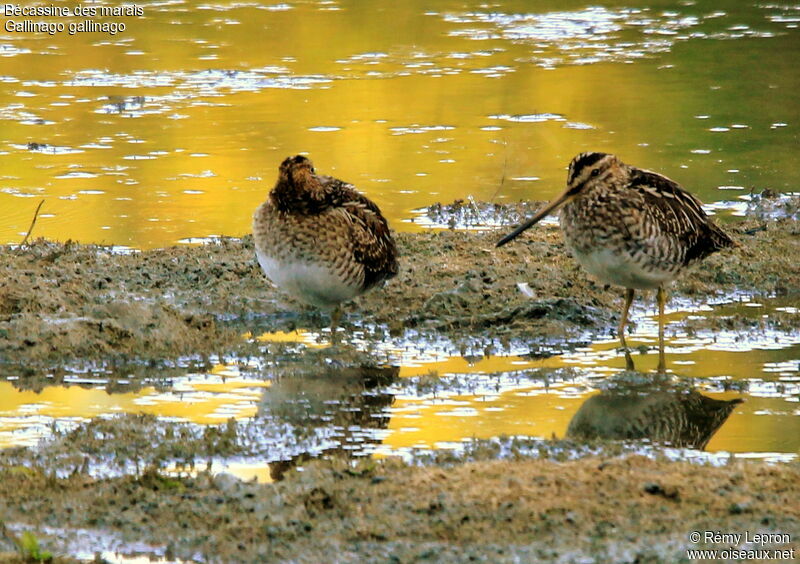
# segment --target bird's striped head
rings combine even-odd
[[[577,155],[571,162],[568,170],[566,195],[568,199],[575,196],[588,188],[601,184],[605,184],[621,173],[624,166],[615,155],[598,152],[585,152]]]
[[[542,208],[531,218],[522,224],[509,234],[504,237],[497,243],[498,247],[507,243],[551,213],[555,212],[563,205],[571,201],[581,193],[595,186],[601,185],[624,173],[625,167],[614,155],[597,152],[586,152],[578,155],[572,160],[569,166],[566,190],[562,194]]]

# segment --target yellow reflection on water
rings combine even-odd
[[[490,438],[501,434],[546,437],[563,437],[572,417],[585,400],[597,393],[584,378],[573,383],[556,383],[547,387],[522,385],[490,395],[452,395],[445,393],[439,398],[422,397],[398,398],[393,405],[388,429],[392,432],[382,441],[385,446],[378,451],[385,455],[394,449],[414,447],[437,448],[471,438]],[[800,419],[789,397],[752,397],[735,392],[709,393],[701,390],[704,394],[717,399],[745,398],[707,445],[708,452],[800,452]],[[709,341],[685,339],[668,340],[667,365],[681,378],[716,378],[723,376],[739,382],[755,379],[773,380],[775,376],[765,371],[765,365],[796,360],[800,349],[797,345],[772,349],[709,350]],[[538,360],[515,357],[491,357],[470,365],[459,356],[413,368],[413,373],[400,373],[407,376],[436,372],[440,374],[487,374],[531,368],[580,368],[590,370],[586,375],[607,376],[625,369],[624,357],[619,353],[616,339],[595,343],[571,353]],[[637,371],[655,372],[659,355],[652,351],[648,354],[634,354]],[[635,335],[628,339],[629,345],[655,345],[657,340],[647,335]]]
[[[211,465],[203,464],[197,464],[190,467],[173,464],[167,466],[166,471],[175,475],[186,476],[186,475],[195,476],[201,471],[207,471],[212,474],[216,474],[225,472],[234,475],[239,479],[246,482],[254,481],[260,483],[272,483],[274,480],[271,474],[269,463],[257,462],[225,461],[224,462],[212,461]]]
[[[420,376],[434,372],[441,374],[456,373],[493,373],[533,368],[535,363],[518,356],[492,356],[483,358],[478,361],[471,361],[460,356],[455,356],[431,362],[403,364],[400,368],[400,377]]]
[[[390,407],[387,431],[376,451],[380,456],[408,448],[447,448],[466,439],[514,435],[542,437],[563,437],[574,414],[589,397],[597,393],[596,382],[624,369],[624,360],[614,339],[605,339],[562,355],[538,360],[515,355],[474,358],[442,355],[427,357],[423,346],[416,357],[413,348],[381,351],[388,362],[400,363],[400,378],[420,377],[420,390],[398,395]],[[85,388],[78,385],[46,387],[41,393],[15,390],[10,382],[0,382],[0,447],[33,443],[47,432],[51,420],[87,419],[112,413],[145,413],[203,424],[218,424],[230,418],[253,418],[264,390],[271,382],[240,377],[234,368],[218,364],[209,375],[180,378],[169,391],[159,391],[150,385],[136,392],[110,394],[99,388]],[[700,392],[718,399],[744,398],[707,446],[707,450],[739,453],[800,452],[800,421],[794,400],[774,386],[796,382],[796,366],[800,345],[763,338],[761,344],[737,343],[722,333],[714,339],[676,337],[667,340],[667,364],[677,378],[726,378],[733,382],[756,382],[749,392]],[[656,339],[649,332],[648,320],[640,320],[641,331],[628,337],[634,351],[639,344],[652,348],[648,354],[632,354],[639,372],[653,372],[657,366]],[[304,346],[319,346],[317,333],[303,331],[266,333],[257,339],[276,342],[296,342]],[[236,463],[243,467],[224,471],[264,480],[269,471],[265,464]],[[522,374],[525,370],[576,368],[576,372],[556,373],[548,380],[530,379]],[[476,393],[457,386],[448,389],[447,376],[467,375],[466,381],[482,390]],[[437,392],[425,391],[429,383]]]
[[[249,231],[251,213],[272,186],[280,160],[291,153],[308,152],[320,170],[354,183],[377,201],[396,229],[415,229],[407,220],[418,207],[468,196],[484,199],[548,198],[561,190],[569,158],[586,149],[611,150],[633,164],[660,170],[692,188],[705,201],[731,199],[753,184],[787,191],[798,184],[791,126],[796,93],[792,59],[782,55],[794,48],[794,35],[759,11],[741,11],[737,19],[770,33],[743,49],[737,37],[727,37],[726,19],[699,22],[711,37],[718,31],[722,39],[689,38],[679,45],[662,33],[656,50],[649,34],[671,24],[659,8],[650,11],[654,30],[629,20],[633,12],[603,7],[596,23],[552,0],[523,7],[520,16],[545,37],[526,38],[506,28],[498,15],[519,13],[520,4],[501,0],[475,22],[472,8],[419,0],[392,3],[343,0],[339,11],[311,1],[273,8],[223,1],[202,9],[183,3],[148,5],[144,17],[127,19],[127,30],[119,35],[6,33],[3,37],[3,87],[0,91],[0,117],[6,142],[0,148],[0,242],[19,242],[40,196],[46,200],[35,235],[152,248],[208,235],[241,235]],[[587,49],[586,32],[602,40],[578,65],[564,52]],[[625,44],[600,26],[607,16],[625,28]],[[697,8],[681,6],[677,22],[696,16]],[[715,1],[698,11],[712,13]]]
[[[442,399],[397,399],[391,409],[392,415],[388,430],[393,432],[382,442],[390,450],[413,447],[430,448],[447,447],[447,443],[458,443],[465,439],[475,438],[484,439],[504,435],[508,436],[519,435],[539,437],[563,436],[571,418],[590,393],[580,393],[560,385],[550,388],[546,393],[541,387],[520,389],[493,396],[448,396]]]
[[[257,340],[263,342],[288,343],[298,343],[313,348],[320,348],[326,346],[321,340],[320,334],[299,329],[298,330],[289,332],[282,331],[266,332],[258,336]],[[246,334],[244,338],[250,338],[250,334]]]
[[[49,386],[38,392],[16,390],[10,382],[0,382],[0,448],[21,444],[35,444],[37,436],[25,436],[22,441],[15,433],[30,427],[33,420],[44,426],[52,419],[66,420],[71,419],[86,420],[103,415],[123,413],[143,413],[201,424],[219,424],[231,417],[238,418],[252,418],[257,412],[256,404],[264,388],[270,386],[269,382],[236,378],[208,378],[182,380],[180,384],[167,392],[161,392],[152,386],[145,387],[136,392],[116,393],[110,394],[101,388],[93,387],[85,388],[77,385],[67,386]]]
[[[517,435],[547,438],[554,437],[563,438],[572,418],[586,400],[599,392],[586,387],[557,384],[546,390],[540,386],[519,388],[488,396],[457,395],[440,398],[397,398],[391,409],[392,414],[388,427],[389,432],[378,451],[379,455],[388,455],[400,448],[447,448],[466,439],[486,439],[503,435],[510,436]],[[711,439],[705,450],[709,452],[754,453],[800,453],[800,419],[783,397],[745,397],[745,403],[738,405],[728,419]],[[710,393],[700,390],[703,394],[716,399],[727,400],[744,397],[738,392]]]
[[[417,358],[402,349],[385,350],[387,362],[400,362],[399,376],[404,378],[429,375],[433,377],[457,374],[488,375],[534,369],[574,368],[587,371],[573,383],[554,382],[548,386],[523,384],[488,395],[453,395],[445,388],[438,397],[397,397],[393,403],[386,436],[377,451],[381,457],[398,449],[446,447],[465,439],[495,437],[499,435],[521,435],[543,437],[563,437],[572,417],[586,399],[598,393],[585,378],[609,376],[626,368],[617,339],[602,339],[572,352],[543,359],[534,359],[512,355],[470,359],[460,356],[445,356],[435,359]],[[714,338],[673,337],[666,340],[667,367],[680,378],[726,378],[738,383],[752,379],[773,381],[777,373],[769,367],[796,360],[800,351],[798,344],[772,342],[756,346],[722,334]],[[800,419],[791,409],[791,401],[784,397],[751,397],[735,392],[707,392],[701,389],[704,394],[717,399],[745,397],[746,402],[738,406],[706,447],[709,452],[800,452]],[[628,337],[637,371],[647,373],[656,371],[658,362],[653,318],[639,319],[640,330]],[[315,334],[301,331],[291,333],[267,333],[259,337],[263,341],[315,342]],[[723,306],[722,313],[754,311],[745,305]],[[687,312],[676,312],[668,315],[668,322],[677,322],[686,317]],[[636,350],[641,346],[648,351],[643,354]]]
[[[273,479],[270,473],[270,466],[256,463],[250,463],[228,462],[223,466],[222,471],[226,471],[236,476],[240,479],[246,481],[255,481],[259,483],[272,483]]]

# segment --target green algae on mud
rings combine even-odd
[[[8,367],[46,368],[97,361],[112,366],[160,363],[184,357],[203,358],[213,354],[250,354],[258,351],[241,334],[300,328],[318,329],[326,325],[323,319],[278,293],[264,277],[255,261],[251,237],[223,240],[201,246],[179,246],[144,252],[120,253],[109,247],[39,240],[23,247],[0,246],[0,361]],[[344,326],[372,327],[371,340],[382,341],[410,330],[419,335],[445,336],[457,344],[475,338],[527,341],[532,344],[559,344],[588,330],[601,334],[611,332],[619,309],[620,289],[600,285],[585,273],[568,254],[557,229],[544,227],[530,231],[514,244],[495,250],[498,233],[449,230],[397,234],[402,270],[395,280],[348,305]],[[741,247],[712,256],[676,281],[672,293],[698,300],[738,290],[766,296],[792,296],[800,292],[800,226],[790,214],[776,219],[756,215],[727,227]],[[520,217],[535,205],[490,205],[503,224]],[[528,284],[524,294],[518,283]]]

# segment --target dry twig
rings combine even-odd
[[[503,143],[504,149],[504,161],[503,166],[502,173],[499,185],[497,189],[493,194],[489,200],[489,202],[493,202],[504,186],[506,175],[508,156],[508,145],[506,140],[504,139]]]
[[[20,244],[20,246],[25,245],[29,238],[33,230],[39,214],[41,208],[45,200],[43,198],[39,203],[36,209],[30,226],[24,238]]]

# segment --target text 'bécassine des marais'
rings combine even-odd
[[[85,32],[105,32],[113,35],[119,32],[125,31],[125,22],[97,22],[89,19],[77,22],[69,22],[36,20],[26,19],[36,17],[57,18],[134,17],[145,15],[143,7],[135,4],[124,4],[116,6],[111,6],[88,4],[77,4],[72,6],[48,5],[1,4],[4,18],[27,18],[25,19],[6,19],[3,26],[5,32],[36,32],[52,34],[66,31],[71,34]]]

